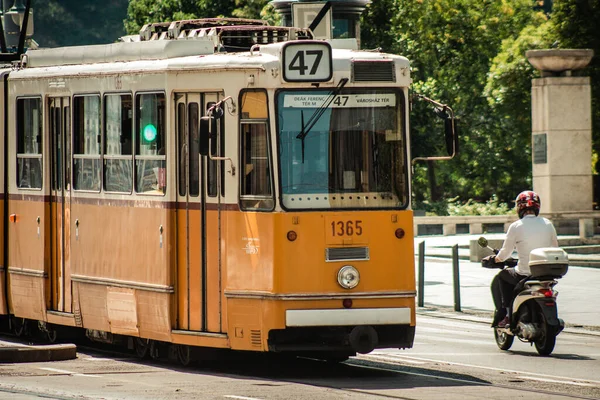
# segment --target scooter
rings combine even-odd
[[[529,266],[532,274],[520,281],[516,286],[513,294],[514,298],[510,311],[510,323],[505,327],[495,327],[494,332],[496,343],[501,350],[509,350],[516,336],[522,341],[533,344],[540,355],[545,356],[551,354],[554,348],[557,336],[564,328],[564,321],[558,317],[556,299],[558,292],[553,289],[559,279],[567,273],[568,267],[568,257],[566,252],[558,247],[534,249],[530,254]],[[517,265],[517,260],[509,259],[501,263],[496,263],[493,258],[489,259],[484,258],[481,265],[485,268],[495,268],[502,269],[506,266],[513,266]],[[490,249],[497,255],[499,249],[491,249],[486,238],[482,237],[478,241],[479,246]]]

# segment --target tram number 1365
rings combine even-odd
[[[347,221],[331,221],[331,228],[332,236],[355,236],[353,235],[359,236],[363,234],[362,221],[360,220],[356,220],[354,221],[351,220]]]

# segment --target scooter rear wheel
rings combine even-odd
[[[542,329],[542,335],[539,339],[534,342],[536,349],[539,355],[546,356],[551,354],[555,346],[556,340],[556,334],[548,325],[545,317],[542,311],[538,311],[538,316],[540,325]]]
[[[509,350],[512,345],[514,340],[514,336],[508,334],[497,328],[494,329],[494,334],[496,342],[498,346],[501,350]]]

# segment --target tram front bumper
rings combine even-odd
[[[377,348],[410,348],[413,344],[415,327],[411,323],[411,308],[374,308],[350,309],[286,310],[286,329],[274,329],[269,332],[269,350],[279,352],[293,352],[300,354],[310,352],[339,352],[349,355],[353,355],[357,353],[367,353]]]

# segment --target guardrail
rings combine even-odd
[[[433,226],[437,226],[443,228],[440,233],[444,235],[453,235],[458,233],[481,234],[487,229],[486,225],[498,227],[505,233],[509,225],[518,219],[518,215],[502,215],[498,216],[414,216],[414,231],[417,235],[421,235],[423,230],[418,227],[424,228]],[[597,211],[593,212],[571,212],[547,214],[541,215],[551,220],[554,224],[558,234],[577,234],[582,238],[589,238],[600,232],[600,212]]]
[[[418,282],[417,299],[418,299],[417,303],[418,307],[424,307],[425,281],[425,241],[419,242],[418,257],[418,273],[417,278]],[[452,259],[453,281],[454,311],[461,312],[460,282],[458,245],[454,245],[452,248]]]

